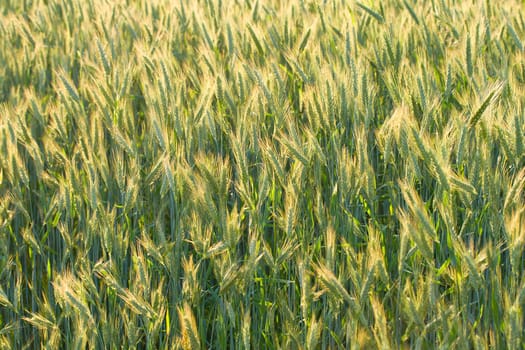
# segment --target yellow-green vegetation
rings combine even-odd
[[[525,25],[522,1],[396,0],[383,1],[233,0],[0,0],[0,349],[33,349],[235,349],[436,348],[451,349],[524,348],[525,254]]]

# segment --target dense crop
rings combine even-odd
[[[525,25],[522,1],[397,0],[381,1],[179,0],[0,0],[0,348],[139,349],[204,348],[320,348],[519,348],[525,346],[524,316],[525,290]]]

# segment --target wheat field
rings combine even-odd
[[[0,0],[0,349],[524,349],[525,257],[525,14],[523,1],[459,0],[324,0]]]

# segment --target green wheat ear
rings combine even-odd
[[[494,103],[502,92],[506,84],[506,83],[502,82],[493,85],[490,89],[487,95],[481,104],[468,120],[468,126],[471,128],[475,126],[479,121],[486,109],[493,103]]]

